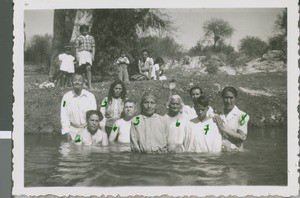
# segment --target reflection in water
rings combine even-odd
[[[92,147],[79,145],[61,140],[61,136],[25,135],[25,186],[110,186],[151,185],[188,185],[287,185],[287,165],[286,130],[270,129],[262,131],[262,129],[257,130],[251,129],[244,146],[245,152],[240,152],[213,154],[200,154],[184,153],[163,155],[141,154],[131,153],[129,144],[115,144],[108,147]]]

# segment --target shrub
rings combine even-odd
[[[239,41],[239,52],[244,54],[252,59],[260,57],[267,52],[268,46],[268,44],[260,39],[259,37],[247,36]]]

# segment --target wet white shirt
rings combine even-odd
[[[236,106],[234,106],[234,107],[227,115],[221,114],[220,116],[223,121],[226,128],[233,130],[237,132],[238,129],[242,131],[243,131],[244,134],[247,135],[248,127],[248,122],[250,118],[249,115],[242,111]],[[223,140],[223,144],[226,145],[228,145],[229,144],[231,149],[236,150],[241,150],[243,149],[243,145],[242,143],[236,144],[231,143],[229,140]]]
[[[123,119],[118,119],[113,126],[112,130],[110,134],[109,140],[112,141],[116,138],[117,134],[118,136],[118,142],[123,143],[130,143],[130,134],[131,120],[127,121],[126,121]]]
[[[221,152],[222,148],[222,137],[217,126],[214,122],[212,118],[209,118],[202,122],[199,122],[198,118],[194,118],[196,119],[191,120],[191,130],[189,130],[184,142],[184,146],[186,151],[189,152]]]
[[[86,126],[86,112],[90,110],[96,110],[97,107],[96,104],[95,96],[91,93],[85,90],[82,90],[81,94],[79,96],[72,90],[65,94],[62,99],[61,104],[61,116],[62,134],[70,133],[73,140],[78,132],[79,131]]]
[[[107,134],[99,129],[98,130],[93,136],[90,132],[89,132],[87,128],[82,129],[77,135],[79,134],[80,138],[80,142],[76,142],[79,144],[90,145],[100,145],[104,143],[106,147],[108,141]]]

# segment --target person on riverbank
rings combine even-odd
[[[122,143],[130,143],[130,134],[131,120],[135,114],[136,112],[136,105],[134,101],[129,99],[126,99],[124,102],[124,107],[123,114],[124,112],[124,117],[116,121],[113,126],[112,130],[109,137],[109,141],[112,143],[115,142],[115,141],[117,137],[117,142]]]
[[[184,116],[182,112],[183,102],[180,96],[178,95],[172,95],[169,100],[168,103],[168,113],[163,116],[168,119],[167,120],[169,125],[170,135],[174,136],[174,141],[176,148],[176,152],[182,152],[185,150],[183,145],[185,137],[188,132],[189,128],[190,130],[189,124],[189,120]]]
[[[119,80],[126,82],[130,81],[129,80],[128,70],[128,66],[130,63],[129,59],[126,57],[126,53],[123,51],[121,55],[121,57],[119,57],[116,63],[117,63],[118,67],[118,76]]]
[[[149,57],[148,51],[145,48],[142,52],[142,58],[143,59],[139,60],[138,64],[139,68],[139,73],[144,75],[145,76],[149,79],[151,79],[151,71],[154,64],[154,62],[153,58]]]
[[[143,95],[141,102],[141,115],[136,116],[132,119],[131,123],[130,134],[130,142],[131,150],[135,152],[144,153],[163,153],[174,152],[175,148],[173,137],[169,135],[169,129],[167,119],[155,113],[157,108],[157,97],[151,93],[147,93]]]
[[[192,87],[189,92],[191,98],[193,102],[194,104],[198,98],[205,93],[203,91],[199,86],[194,86],[196,87]],[[186,117],[191,120],[192,119],[197,118],[198,116],[195,110],[194,106],[184,105],[183,108],[183,113],[188,116]],[[214,118],[214,111],[212,107],[210,106],[208,106],[207,116],[212,118],[213,116]]]
[[[215,115],[214,119],[220,131],[223,135],[223,144],[222,149],[225,151],[232,151],[236,150],[243,151],[243,141],[245,141],[247,134],[248,122],[250,118],[248,114],[242,111],[235,105],[236,99],[238,94],[236,88],[228,86],[223,89],[221,94],[222,96],[224,107],[224,113],[220,115]]]
[[[78,144],[89,145],[95,145],[108,146],[108,138],[106,133],[99,129],[99,123],[103,118],[102,113],[96,110],[91,110],[86,112],[87,126],[82,130],[78,133],[77,133],[74,141]]]
[[[104,119],[100,122],[100,127],[105,130],[108,136],[109,136],[111,131],[112,131],[113,125],[117,120],[121,118],[121,114],[123,110],[124,106],[124,102],[126,98],[126,94],[127,94],[125,85],[122,81],[118,80],[115,80],[110,86],[109,90],[108,97],[106,97],[102,100],[100,110],[103,115],[104,115]]]
[[[64,88],[65,88],[72,74],[74,74],[75,70],[74,69],[74,65],[75,57],[71,55],[71,48],[70,46],[66,46],[64,47],[64,51],[63,53],[58,55],[58,58],[60,62],[60,66],[59,77],[56,79],[60,80],[60,86]]]
[[[72,84],[73,90],[66,93],[63,97],[61,101],[61,116],[62,134],[69,134],[72,140],[74,140],[77,133],[81,130],[86,126],[86,112],[90,110],[95,110],[97,109],[95,97],[93,94],[83,89],[84,77],[80,74],[74,74],[72,80]]]
[[[87,74],[88,86],[91,90],[92,89],[91,76],[92,78],[91,70],[92,64],[94,60],[95,52],[95,41],[93,36],[89,35],[89,27],[86,25],[81,25],[80,28],[80,34],[81,34],[76,40],[76,57],[79,65],[80,66],[75,69],[76,73]]]
[[[150,72],[151,80],[160,80],[160,68],[163,64],[164,62],[162,58],[160,57],[158,57],[155,62],[155,63],[151,69],[151,74]]]
[[[215,153],[217,152],[221,152],[222,148],[222,137],[220,132],[216,124],[211,117],[208,117],[207,114],[209,107],[208,105],[209,101],[206,96],[199,96],[195,101],[195,110],[197,114],[197,118],[190,120],[191,124],[191,130],[188,132],[184,141],[184,147],[187,152],[211,152]]]

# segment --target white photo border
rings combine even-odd
[[[161,195],[178,196],[190,195],[201,196],[213,195],[218,196],[222,195],[227,196],[231,195],[244,196],[250,195],[259,196],[275,195],[286,196],[297,195],[299,190],[298,177],[298,163],[299,159],[297,155],[299,153],[298,140],[299,121],[298,118],[297,106],[299,101],[298,80],[299,71],[298,64],[298,45],[297,43],[299,35],[298,22],[299,17],[298,10],[298,2],[295,0],[214,0],[207,1],[201,0],[166,0],[162,1],[156,0],[103,0],[101,1],[91,0],[27,0],[23,1],[19,0],[14,0],[14,35],[13,60],[14,67],[13,90],[15,101],[13,105],[13,125],[14,127],[12,135],[13,139],[13,173],[12,171],[13,184],[12,195],[45,195],[49,194],[61,196],[76,195],[84,196],[99,195],[127,196],[132,195],[157,196]],[[109,8],[287,8],[288,12],[288,46],[287,69],[288,117],[288,182],[288,186],[195,186],[155,187],[29,187],[24,187],[24,44],[24,37],[23,33],[24,29],[24,10],[69,9],[75,9],[86,9]]]

